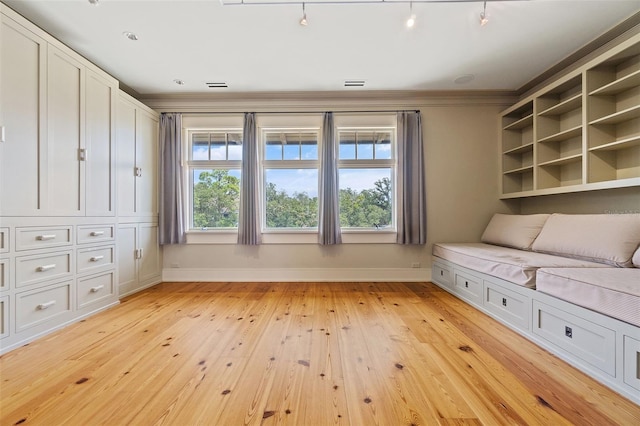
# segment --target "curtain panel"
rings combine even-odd
[[[397,244],[426,244],[427,236],[426,223],[426,189],[424,163],[424,149],[423,144],[421,116],[419,111],[404,111],[397,114],[398,149],[398,176],[402,186],[398,195],[399,212],[397,220]]]
[[[334,128],[333,113],[325,112],[323,120],[320,171],[318,243],[322,245],[334,245],[342,243],[339,215],[339,189],[337,160],[338,152],[334,138]]]
[[[159,241],[161,245],[186,243],[184,209],[183,202],[184,198],[183,189],[182,142],[182,115],[178,113],[161,113],[160,118],[159,140],[160,148],[160,157],[159,196],[160,200],[159,223]]]
[[[240,206],[238,229],[238,244],[247,245],[257,245],[261,244],[260,214],[260,192],[258,148],[256,133],[255,113],[244,113],[242,157],[241,175]]]

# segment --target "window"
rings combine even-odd
[[[316,230],[318,225],[318,129],[308,130],[301,129],[289,130],[265,129],[262,133],[263,159],[264,206],[263,229],[268,230]]]
[[[394,188],[395,176],[395,158],[394,129],[388,128],[375,128],[353,129],[338,129],[337,133],[339,146],[339,203],[341,227],[346,230],[353,229],[386,229],[391,230],[395,229],[395,192]]]
[[[189,159],[188,164],[191,213],[190,218],[190,229],[204,230],[237,228],[238,224],[239,210],[242,149],[242,131],[237,129],[217,130],[201,130],[188,132],[189,147]]]

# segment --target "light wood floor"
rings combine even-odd
[[[165,283],[126,299],[118,306],[0,357],[1,385],[0,424],[81,425],[234,425],[257,424],[320,425],[458,425],[462,424],[595,425],[640,425],[640,407],[621,397],[430,283]]]

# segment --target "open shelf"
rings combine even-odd
[[[615,95],[640,85],[640,70],[637,70],[619,79],[613,81],[590,92],[589,95]]]
[[[519,130],[533,125],[533,114],[531,114],[521,118],[514,122],[507,125],[502,129],[506,130]]]
[[[618,140],[608,143],[596,146],[589,149],[590,152],[597,151],[605,151],[626,149],[632,147],[640,145],[640,135],[636,135],[634,136]]]
[[[502,153],[505,155],[512,155],[521,154],[534,151],[533,150],[533,142],[532,142],[508,150]]]
[[[543,116],[554,115],[560,115],[565,113],[576,109],[581,108],[582,102],[582,93],[578,93],[561,102],[554,106],[550,107],[539,113],[539,115]]]
[[[640,117],[640,105],[636,105],[614,113],[601,117],[590,122],[589,124],[593,125],[602,124],[617,124],[634,119]]]
[[[509,175],[520,174],[529,172],[533,170],[533,166],[532,165],[530,166],[526,166],[515,169],[509,170],[504,172],[505,175]]]
[[[556,166],[568,164],[572,163],[581,162],[582,158],[582,154],[576,154],[569,156],[560,158],[544,162],[539,164],[539,166]]]
[[[565,130],[564,130],[541,139],[537,142],[559,142],[567,140],[572,138],[577,137],[582,135],[582,125]]]

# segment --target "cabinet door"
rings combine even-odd
[[[80,177],[84,175],[85,162],[81,160],[80,149],[84,148],[84,136],[81,131],[84,127],[84,80],[85,74],[84,67],[77,61],[53,46],[49,46],[48,53],[48,76],[47,105],[48,132],[47,155],[48,159],[47,172],[48,213],[54,215],[74,215],[83,214],[83,206],[84,180]]]
[[[4,127],[5,139],[0,144],[0,215],[36,215],[42,207],[43,196],[41,163],[44,159],[45,133],[43,126],[46,112],[44,99],[46,84],[46,42],[2,14],[0,26],[0,126]]]
[[[136,212],[136,176],[135,172],[136,162],[136,143],[135,139],[136,129],[136,108],[132,104],[119,97],[116,112],[116,144],[117,210],[119,216],[135,216]]]
[[[136,252],[137,246],[137,224],[122,224],[118,226],[117,251],[118,262],[117,266],[118,270],[118,276],[119,292],[120,296],[126,295],[136,288],[138,280]]]
[[[114,183],[114,145],[112,136],[113,132],[113,117],[115,89],[110,83],[91,71],[87,70],[86,81],[86,145],[85,202],[86,216],[111,216],[115,215],[113,191]]]
[[[140,169],[140,175],[137,179],[136,192],[137,204],[136,208],[138,215],[150,216],[154,216],[158,214],[157,201],[157,179],[158,158],[157,156],[158,122],[156,118],[139,109],[136,116],[136,164]]]
[[[143,285],[155,279],[161,274],[160,265],[160,255],[158,241],[158,224],[142,223],[139,226],[139,246],[142,250],[139,262],[138,278],[141,285]]]

